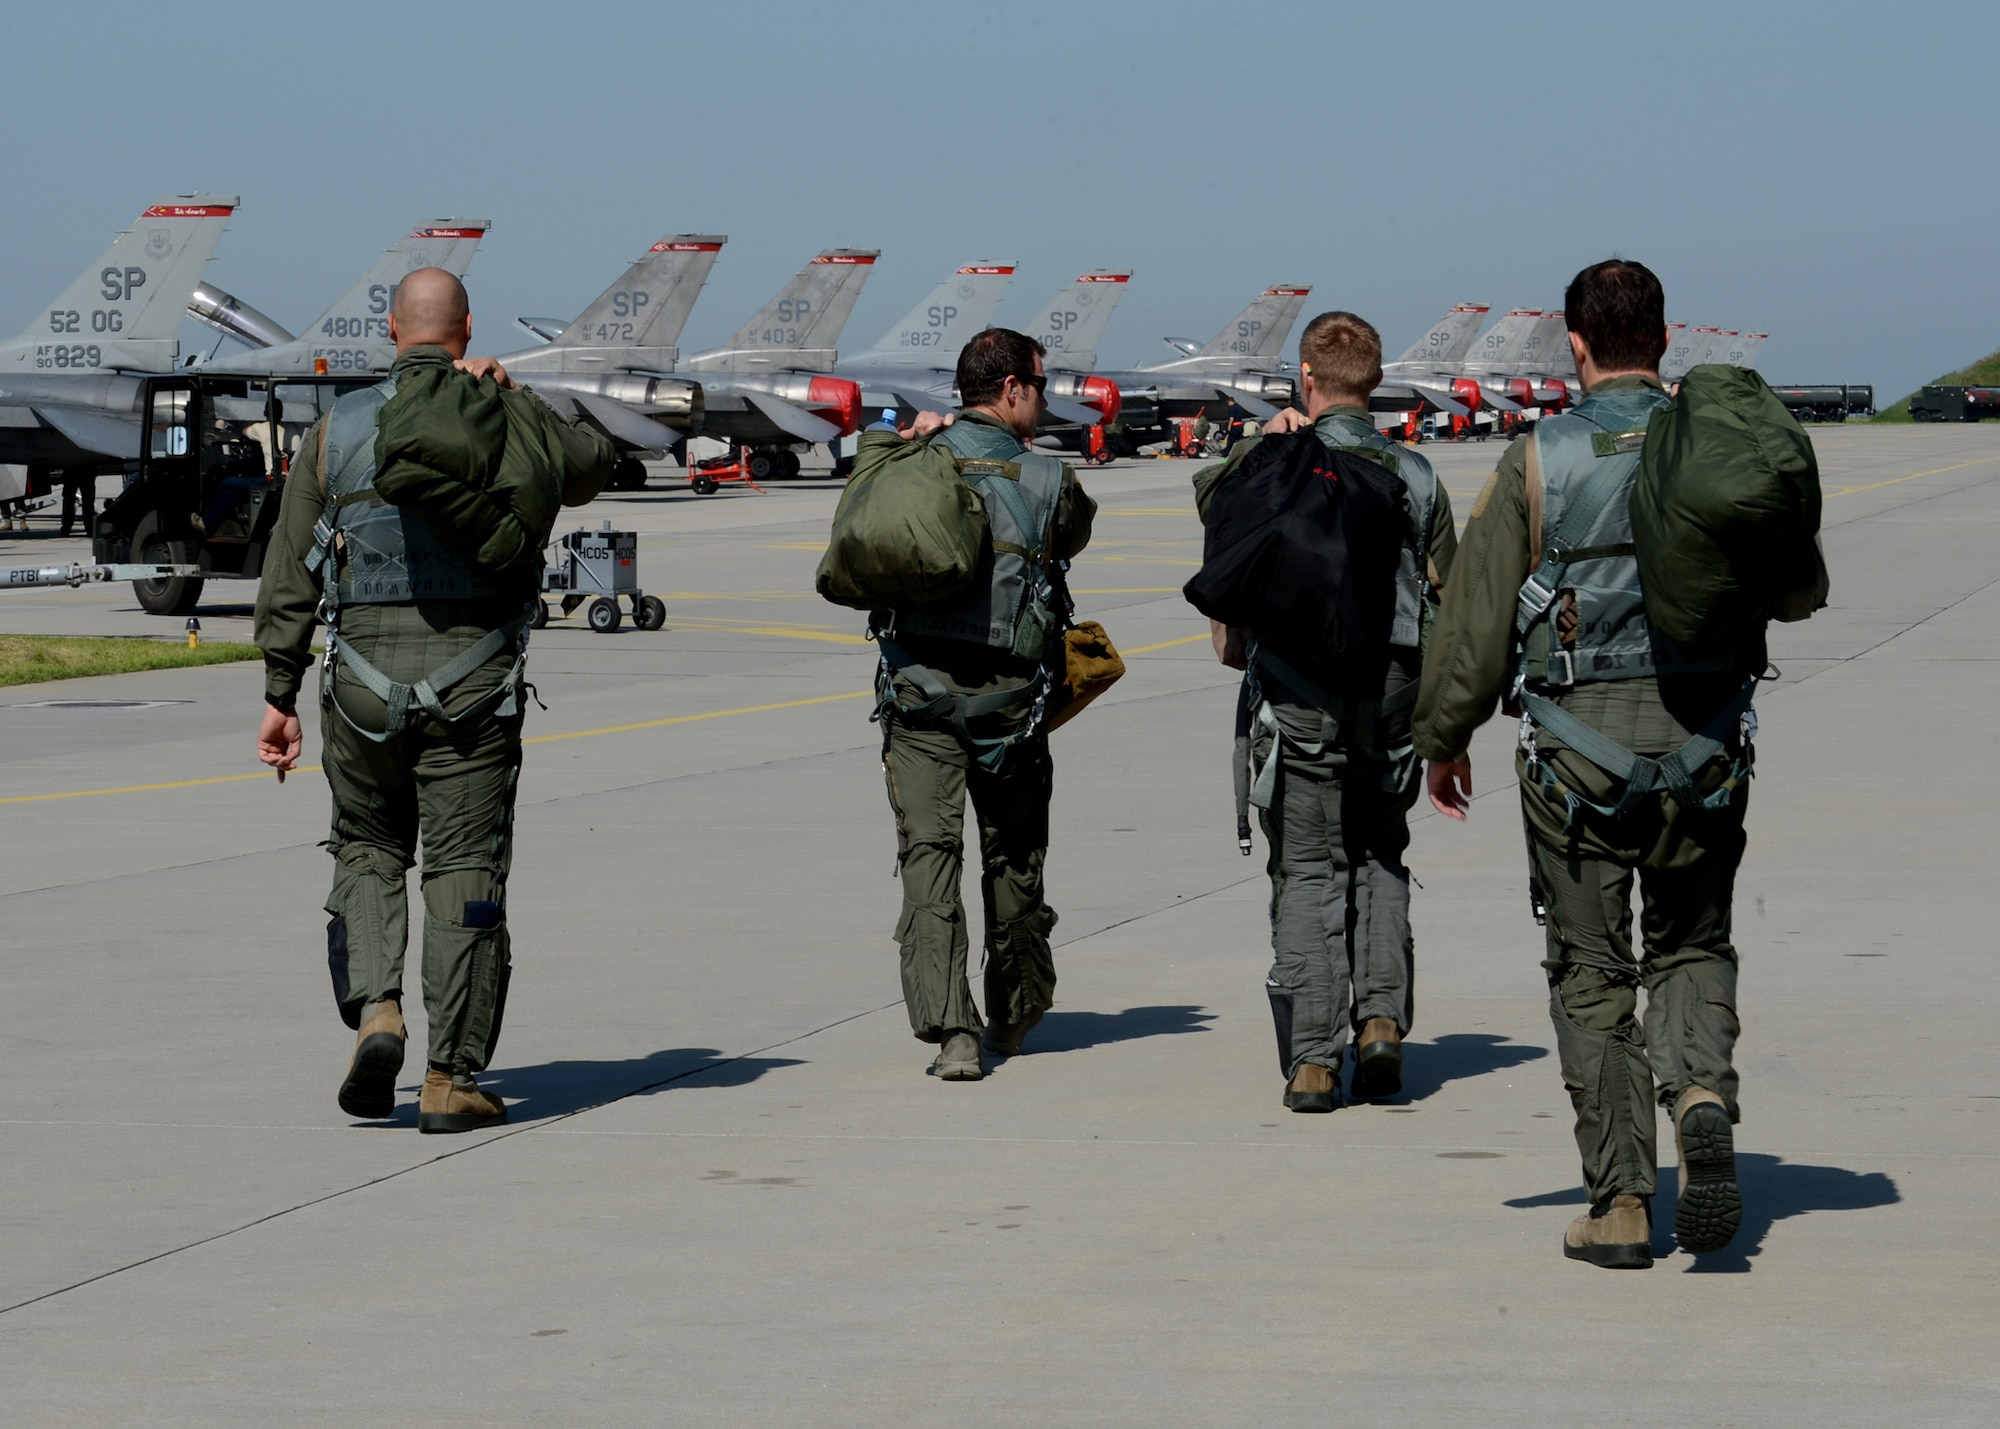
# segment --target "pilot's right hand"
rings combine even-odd
[[[302,729],[297,713],[288,714],[267,705],[264,709],[257,740],[258,754],[260,761],[276,770],[279,783],[283,782],[287,773],[296,766],[302,750]]]
[[[1308,417],[1295,407],[1287,407],[1263,423],[1261,431],[1265,435],[1279,435],[1302,429],[1310,424]]]

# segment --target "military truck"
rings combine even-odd
[[[133,582],[140,607],[156,615],[185,615],[194,609],[208,579],[257,580],[276,524],[283,483],[306,431],[341,395],[380,380],[373,376],[234,377],[186,372],[148,378],[141,400],[142,437],[136,475],[98,517],[93,530],[93,558],[100,563],[195,567],[199,574]]]
[[[1929,385],[1910,399],[1910,410],[1913,420],[1927,422],[1973,422],[2000,415],[2000,387],[1964,385]]]

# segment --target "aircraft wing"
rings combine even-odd
[[[919,411],[929,411],[942,415],[949,414],[956,410],[952,404],[918,388],[895,387],[888,390],[897,398],[897,405],[912,408]],[[872,384],[863,383],[864,388]]]
[[[791,403],[762,392],[746,391],[741,394],[745,400],[760,410],[783,430],[805,441],[818,443],[832,441],[840,436],[839,427]]]
[[[101,411],[53,404],[33,406],[34,413],[80,448],[120,459],[138,459],[141,455],[143,429],[139,417],[116,415]]]
[[[549,318],[517,317],[515,324],[543,343],[553,343],[568,325],[568,321]]]
[[[1261,420],[1267,420],[1277,415],[1279,409],[1261,397],[1244,391],[1220,385],[1217,390],[1223,396],[1251,415]]]
[[[602,397],[557,391],[544,394],[555,407],[564,399],[579,408],[610,435],[641,450],[663,451],[678,439],[676,433],[618,403]]]
[[[1405,384],[1441,410],[1455,416],[1466,415],[1470,409],[1458,401],[1455,392],[1448,386],[1405,379]],[[1519,412],[1521,406],[1508,398],[1482,388],[1480,396],[1481,403],[1502,412]]]
[[[1385,383],[1375,389],[1375,395],[1396,399],[1416,398],[1444,413],[1453,416],[1469,416],[1469,409],[1441,389],[1425,388],[1412,383],[1405,382],[1394,384]]]
[[[1044,397],[1047,413],[1060,421],[1069,422],[1088,427],[1096,425],[1103,420],[1102,414],[1094,409],[1064,399]]]

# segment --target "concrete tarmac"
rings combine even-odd
[[[1050,871],[1060,1000],[1022,1054],[978,1084],[936,1083],[901,1009],[892,933],[899,896],[860,615],[819,603],[809,586],[837,490],[821,481],[698,497],[677,486],[606,497],[581,515],[641,532],[641,578],[668,603],[666,630],[594,636],[573,619],[540,631],[510,906],[517,966],[492,1086],[511,1104],[504,1131],[420,1138],[421,1009],[393,1123],[352,1125],[333,1104],[353,1039],[334,1014],[324,959],[326,787],[313,771],[279,785],[253,762],[262,675],[253,663],[0,689],[0,1424],[1481,1424],[1988,1424],[1996,1404],[1993,1182],[2000,1155],[2000,1002],[1991,968],[2000,608],[2000,429],[1820,429],[1833,608],[1775,633],[1738,905],[1745,1227],[1729,1251],[1696,1259],[1672,1248],[1673,1139],[1665,1126],[1654,1269],[1616,1275],[1562,1259],[1560,1234],[1583,1201],[1525,882],[1507,722],[1480,733],[1469,824],[1416,818],[1417,1014],[1402,1097],[1317,1118],[1285,1112],[1262,980],[1269,958],[1262,862],[1236,853],[1227,758],[1234,684],[1178,590],[1200,558],[1187,463],[1144,460],[1083,474],[1103,510],[1072,584],[1130,657],[1127,679],[1053,739],[1058,774]],[[179,636],[116,589],[0,593],[0,630]],[[1463,520],[1499,446],[1429,447]],[[207,638],[247,637],[249,586],[212,584],[200,613]],[[0,545],[6,564],[81,557],[44,517]]]

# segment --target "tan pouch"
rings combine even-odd
[[[1060,679],[1050,693],[1043,729],[1051,731],[1062,725],[1115,683],[1126,672],[1124,663],[1101,624],[1094,621],[1083,621],[1063,632],[1064,669]]]

